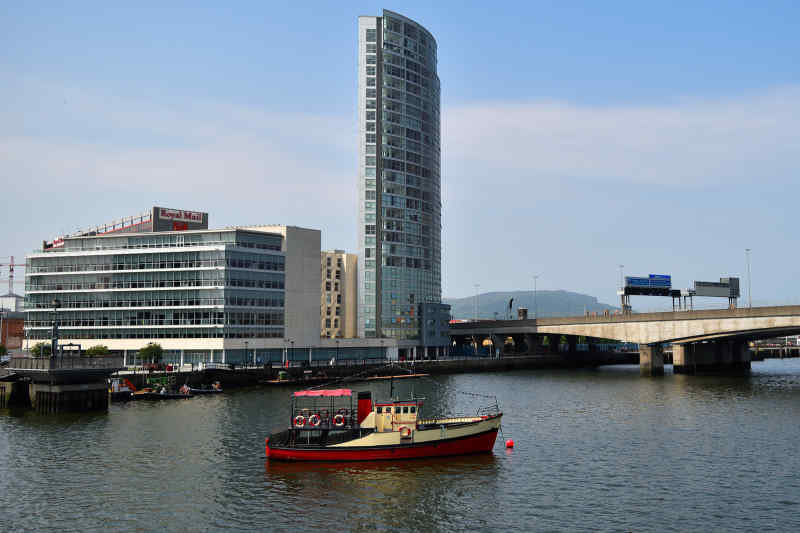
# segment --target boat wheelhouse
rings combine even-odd
[[[502,415],[495,401],[494,405],[478,409],[474,416],[425,418],[421,416],[424,399],[392,400],[373,403],[370,392],[359,392],[355,404],[352,390],[347,389],[297,391],[293,394],[290,427],[266,438],[266,455],[271,459],[298,461],[349,461],[403,459],[491,452],[497,436]]]

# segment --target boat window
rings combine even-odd
[[[382,413],[382,408],[383,407],[379,406],[377,408],[377,413],[380,414]]]
[[[408,406],[404,406],[403,409],[403,414],[407,414],[409,412],[408,410]]]
[[[416,408],[415,406],[411,406],[410,411],[412,414],[416,412]]]

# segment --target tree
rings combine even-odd
[[[139,356],[142,361],[148,360],[152,363],[160,363],[162,358],[163,350],[160,344],[154,343],[148,343],[145,347],[139,350]]]
[[[50,343],[40,342],[34,345],[30,350],[33,355],[38,357],[41,356],[51,356],[51,347]]]
[[[105,356],[110,354],[110,351],[107,346],[103,345],[96,345],[91,347],[86,350],[86,355],[90,357]]]
[[[0,344],[0,356],[6,355],[7,351],[6,347],[2,344]]]

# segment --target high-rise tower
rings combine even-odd
[[[359,288],[358,333],[360,337],[387,337],[409,340],[419,340],[418,345],[430,345],[420,314],[440,315],[441,285],[440,106],[440,83],[437,74],[437,44],[432,35],[421,25],[399,14],[384,9],[380,17],[359,16],[358,32],[359,194]]]

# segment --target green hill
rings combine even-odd
[[[583,315],[586,311],[600,313],[606,310],[613,312],[620,308],[598,302],[597,297],[561,290],[536,291],[536,300],[539,317],[575,316]],[[517,308],[522,307],[528,308],[528,318],[534,318],[533,299],[533,291],[509,291],[507,292],[491,292],[478,295],[478,318],[485,319],[495,319],[495,314],[499,320],[507,317],[509,300],[514,298],[510,316],[517,319]],[[475,318],[475,295],[463,298],[443,298],[443,303],[450,304],[453,319],[470,319]]]

